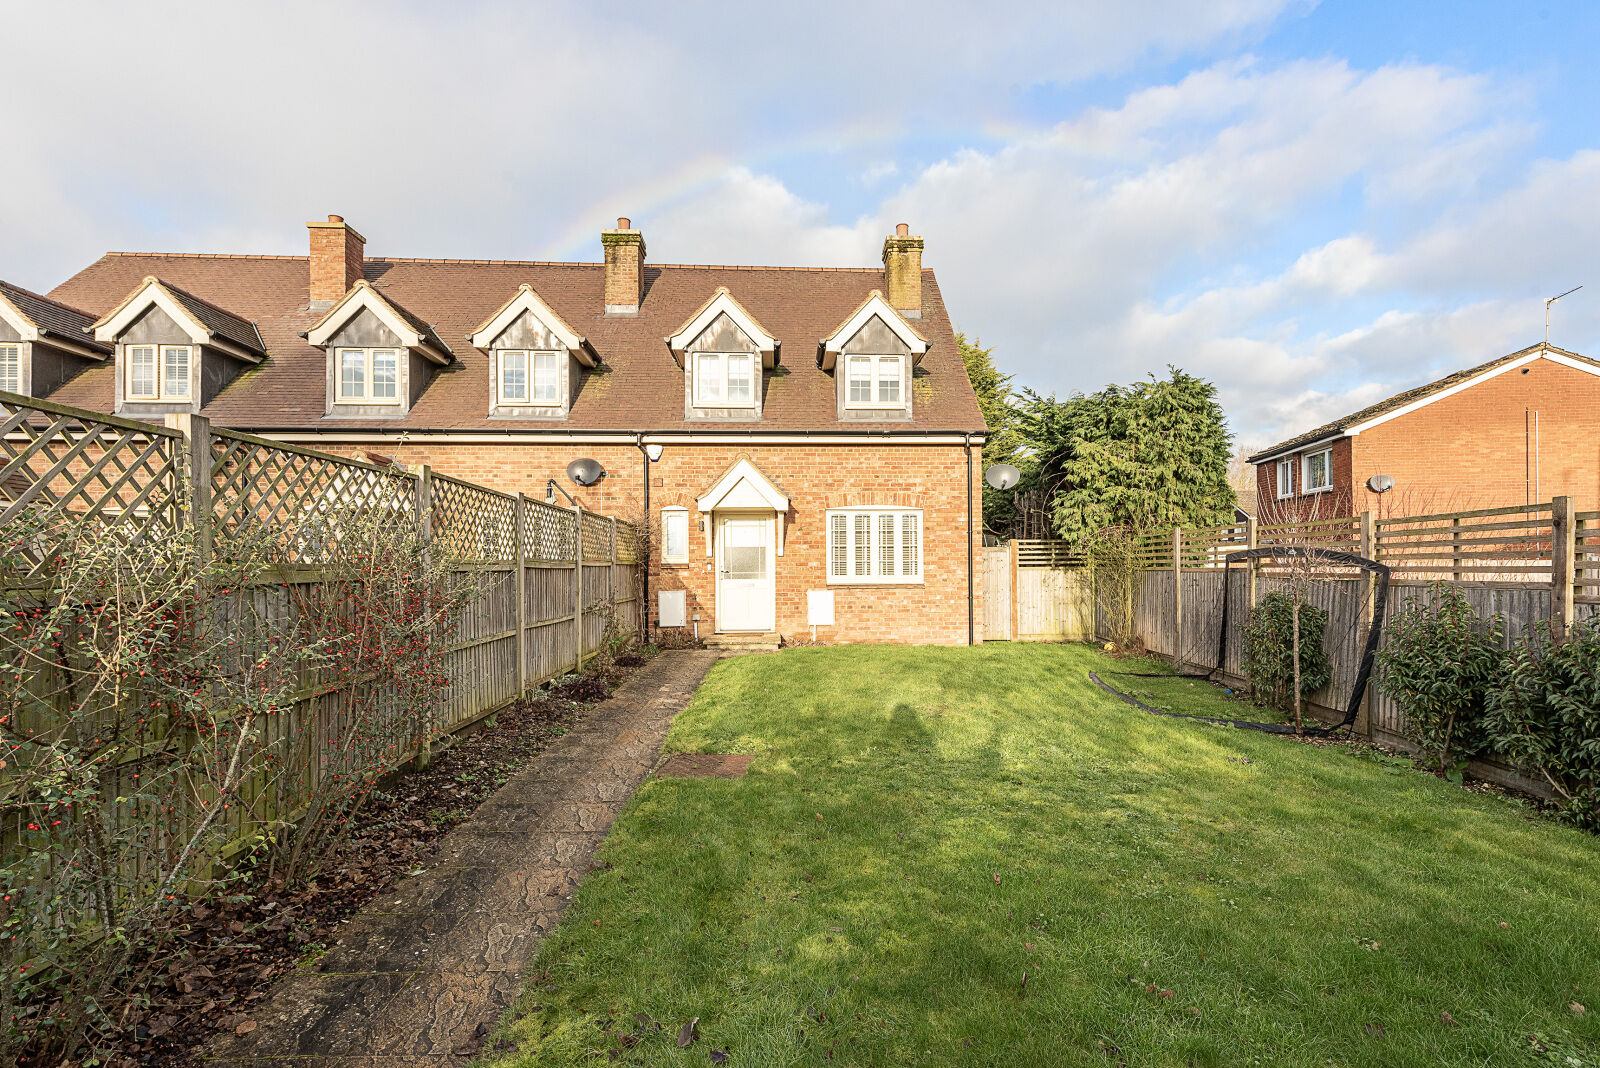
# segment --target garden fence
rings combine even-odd
[[[638,632],[638,538],[629,524],[575,507],[561,507],[449,477],[426,467],[408,472],[217,427],[198,415],[167,416],[165,425],[125,419],[0,391],[0,528],[26,516],[72,520],[80,533],[125,544],[169,535],[191,523],[199,551],[246,532],[266,536],[266,565],[249,583],[256,619],[288,618],[326,586],[329,517],[352,509],[414,526],[421,542],[469,591],[444,648],[443,667],[449,682],[432,717],[437,732],[449,735],[485,718],[547,679],[579,669],[609,638]],[[314,745],[336,728],[349,701],[343,685],[323,673],[302,691],[274,727],[294,745]],[[34,544],[4,591],[11,598],[49,596],[48,563],[69,547]],[[242,838],[257,818],[292,818],[295,814],[233,807],[231,832]],[[9,858],[19,846],[19,811],[13,806],[0,825],[0,847]],[[391,766],[398,768],[418,754],[396,751]],[[111,770],[109,787],[119,789],[126,769]],[[134,748],[129,762],[150,757]]]

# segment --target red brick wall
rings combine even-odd
[[[1258,496],[1258,521],[1264,525],[1303,519],[1313,520],[1351,515],[1353,495],[1352,486],[1353,471],[1351,439],[1340,439],[1331,443],[1331,463],[1332,489],[1310,494],[1300,493],[1304,474],[1304,452],[1294,454],[1295,472],[1295,495],[1281,500],[1277,499],[1276,460],[1257,466]],[[1314,453],[1330,447],[1327,442],[1305,450]]]
[[[659,461],[651,464],[651,527],[658,529],[661,507],[678,506],[690,509],[689,565],[664,567],[653,561],[651,617],[654,621],[657,589],[686,589],[690,619],[698,612],[702,636],[714,632],[715,578],[694,504],[738,458],[748,457],[791,498],[784,534],[784,555],[776,559],[776,618],[778,631],[791,639],[808,639],[806,591],[827,588],[825,514],[827,508],[857,505],[901,505],[923,509],[923,585],[834,586],[836,627],[817,629],[819,641],[964,644],[968,637],[965,457],[960,445],[843,445],[753,446],[667,444]],[[632,445],[480,445],[409,442],[333,447],[330,451],[359,456],[370,448],[411,465],[426,463],[438,471],[508,492],[522,492],[543,500],[547,478],[553,477],[585,507],[620,519],[637,520],[642,510],[641,453]],[[565,464],[582,455],[598,460],[608,473],[595,487],[579,488],[564,476]],[[972,489],[975,514],[981,507],[980,464],[975,450]],[[975,558],[975,619],[982,620],[981,585]],[[974,514],[974,555],[978,553],[981,525]]]
[[[1378,509],[1375,496],[1362,485],[1372,474],[1389,474],[1397,482],[1382,504],[1388,514],[1414,514],[1513,505],[1569,493],[1580,511],[1600,508],[1600,377],[1541,358],[1482,383],[1366,431],[1353,438],[1357,509]],[[1526,413],[1530,408],[1539,412],[1538,452],[1532,449]],[[1538,460],[1538,485],[1529,485],[1531,457]]]
[[[1319,508],[1321,514],[1350,514],[1368,509],[1392,515],[1421,514],[1513,505],[1569,494],[1580,511],[1600,508],[1600,377],[1542,358],[1333,444],[1334,492]],[[1263,520],[1275,508],[1284,513],[1306,510],[1316,498],[1298,496],[1291,501],[1276,502],[1275,461],[1256,467]],[[1375,474],[1390,474],[1397,486],[1380,502],[1364,485]],[[1539,412],[1538,450],[1534,450],[1528,426],[1530,409]],[[1533,458],[1537,457],[1537,483],[1532,485]]]

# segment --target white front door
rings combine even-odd
[[[774,538],[774,513],[758,515],[717,512],[716,517],[716,563],[718,575],[716,610],[717,630],[721,632],[770,632],[775,629]]]

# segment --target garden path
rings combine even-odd
[[[349,923],[347,933],[315,965],[286,977],[250,1015],[254,1029],[221,1038],[203,1055],[211,1065],[292,1063],[299,1068],[391,1068],[465,1065],[521,988],[524,968],[542,939],[556,925],[616,815],[658,760],[667,729],[719,656],[716,651],[663,652],[490,798],[474,816],[443,838],[432,867],[376,899]]]

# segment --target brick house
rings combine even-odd
[[[1308,431],[1249,457],[1257,475],[1257,494],[1262,515],[1338,517],[1379,509],[1378,496],[1365,485],[1375,475],[1388,475],[1395,480],[1381,508],[1392,514],[1419,514],[1547,501],[1558,495],[1571,495],[1578,510],[1600,509],[1600,362],[1543,342],[1399,394],[1343,418]]]
[[[143,418],[193,412],[221,425],[346,455],[379,455],[490,485],[649,524],[655,541],[650,571],[652,625],[700,633],[950,644],[974,642],[982,605],[972,558],[980,535],[978,478],[985,429],[936,280],[921,264],[923,240],[902,224],[885,240],[881,268],[778,268],[647,264],[644,236],[624,219],[601,235],[603,263],[508,262],[369,257],[359,232],[334,215],[309,225],[309,256],[108,253],[44,297],[0,284],[0,383],[71,405]],[[596,460],[601,475],[580,485],[566,471],[578,459]]]

